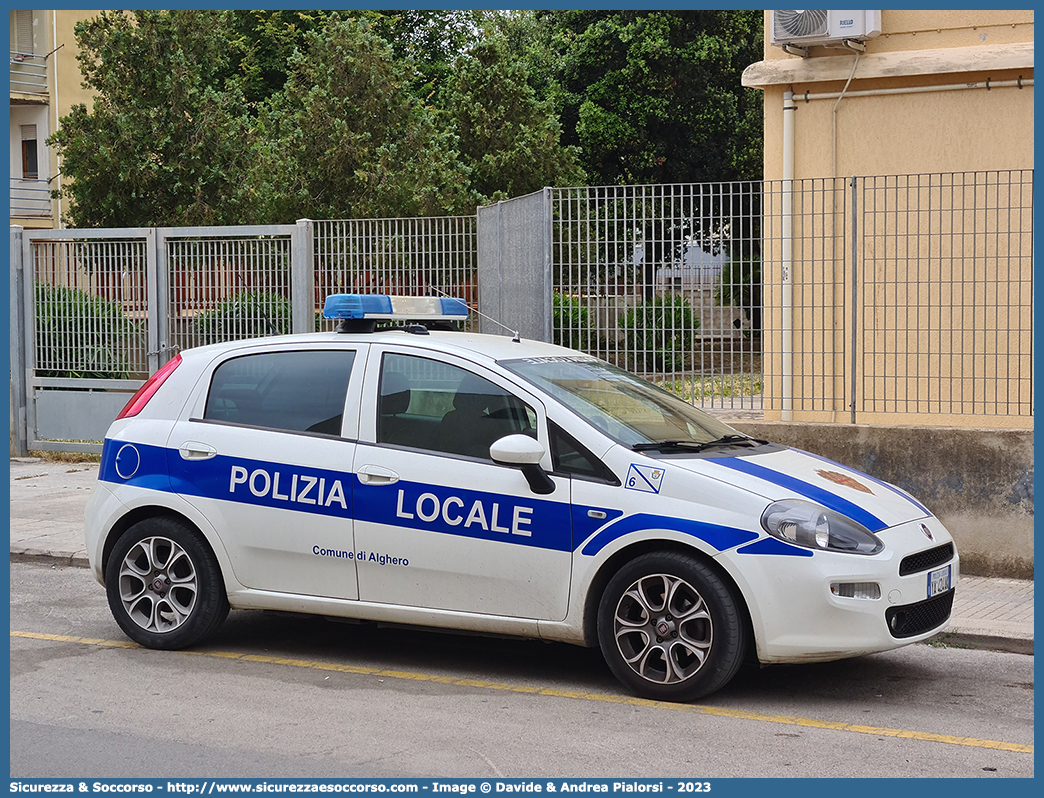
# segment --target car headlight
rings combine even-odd
[[[770,535],[792,544],[814,549],[865,555],[872,555],[882,550],[884,543],[862,525],[847,517],[814,503],[793,499],[774,502],[763,513],[761,519],[762,526]]]

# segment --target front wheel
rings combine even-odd
[[[218,564],[208,544],[198,531],[183,521],[171,518],[158,517],[143,520],[130,527],[115,544],[105,570],[107,596],[112,614],[123,631],[134,641],[145,647],[159,649],[176,649],[188,647],[200,642],[217,630],[227,615],[229,607]]]
[[[652,552],[629,561],[610,579],[599,602],[597,634],[603,655],[614,675],[637,695],[657,700],[688,701],[713,693],[733,678],[742,663],[747,641],[741,608],[732,591],[712,569],[693,557],[673,552]]]

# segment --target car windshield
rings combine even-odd
[[[551,395],[589,423],[623,444],[631,447],[664,442],[703,444],[720,440],[730,435],[739,435],[737,431],[664,390],[639,377],[605,362],[588,356],[563,356],[499,361],[502,366]]]

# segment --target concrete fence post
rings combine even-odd
[[[25,315],[25,271],[23,261],[23,226],[11,225],[10,242],[10,332],[11,426],[10,444],[11,456],[28,456],[27,442],[28,438],[26,405],[27,401],[27,367],[25,351],[26,322]]]
[[[315,332],[315,264],[314,221],[307,219],[298,219],[292,236],[291,251],[291,292],[292,314],[292,333]]]
[[[550,195],[545,189],[528,195],[477,209],[477,244],[479,303],[484,315],[480,327],[481,331],[497,334],[516,333],[529,340],[548,341],[552,340],[551,299]]]

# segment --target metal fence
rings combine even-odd
[[[534,331],[633,370],[700,406],[786,420],[943,424],[952,418],[1033,419],[1033,171],[1026,170],[767,182],[552,189],[466,217],[300,222],[286,226],[125,230],[11,230],[11,318],[13,411],[22,446],[91,451],[129,392],[178,350],[216,341],[330,327],[318,317],[327,294],[341,291],[461,295],[477,310],[479,279],[502,281],[496,322],[508,322],[512,305],[526,307]]]
[[[762,381],[760,323],[760,214],[761,184],[725,183],[551,189],[551,254],[554,279],[553,326],[555,341],[591,353],[636,372],[687,399],[705,407],[755,409],[761,407]]]
[[[292,228],[280,231],[263,228],[253,232],[242,228],[229,228],[224,235],[202,228],[194,231],[181,231],[164,237],[159,274],[166,277],[166,344],[171,352],[222,341],[290,333],[293,329],[292,260]]]
[[[143,379],[148,376],[146,317],[147,309],[146,236],[124,237],[42,239],[30,248],[33,302],[28,306],[32,316],[32,359],[34,376],[56,379]]]
[[[855,255],[861,273],[855,298],[861,335],[856,340],[852,367],[854,411],[863,415],[904,413],[994,416],[1033,416],[1033,170],[865,178],[853,183],[860,227]]]
[[[551,266],[554,276],[554,339],[627,367],[701,406],[763,413],[782,420],[894,422],[899,414],[930,421],[945,416],[1033,417],[1033,170],[686,185],[551,189]]]
[[[478,304],[477,275],[476,216],[452,216],[397,219],[316,221],[314,229],[315,293],[317,307],[321,308],[325,297],[333,293],[386,293],[396,295],[446,295],[464,298],[472,308]]]
[[[475,217],[455,217],[440,219],[324,222],[300,221],[296,225],[216,228],[160,228],[117,230],[11,230],[11,298],[12,382],[17,448],[100,451],[98,440],[129,395],[177,351],[210,343],[331,327],[319,317],[328,292],[448,293],[475,301]]]

